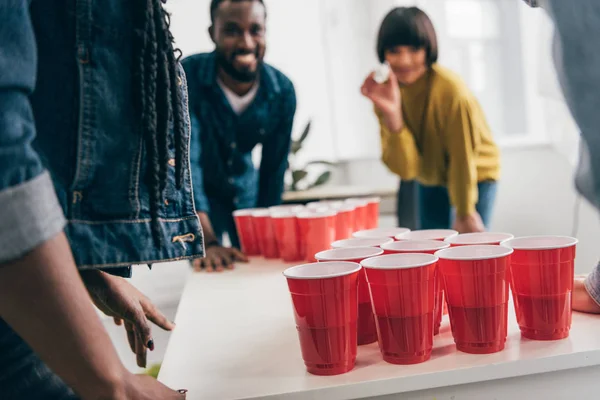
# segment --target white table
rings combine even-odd
[[[521,339],[512,310],[509,319],[509,336],[505,351],[489,355],[471,355],[455,351],[447,319],[443,322],[441,334],[435,338],[432,359],[426,363],[410,366],[390,365],[382,360],[376,344],[359,347],[356,368],[349,373],[330,377],[313,376],[304,371],[286,282],[281,273],[286,266],[280,263],[255,259],[249,265],[239,266],[235,271],[219,274],[194,274],[187,283],[176,318],[177,327],[172,335],[158,379],[172,388],[189,388],[188,399],[297,399],[328,400],[361,398],[451,400],[600,399],[600,317],[575,313],[570,339],[552,342],[538,342]]]
[[[365,186],[339,185],[325,185],[311,189],[293,192],[285,192],[283,195],[283,201],[286,203],[301,203],[316,200],[331,200],[344,199],[354,197],[392,197],[396,195],[397,191],[397,187],[371,187]]]

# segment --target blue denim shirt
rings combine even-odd
[[[0,200],[0,262],[18,258],[64,229],[69,239],[77,265],[81,268],[118,267],[201,256],[202,235],[194,206],[189,163],[186,159],[184,190],[178,191],[175,186],[174,169],[169,172],[166,194],[168,201],[159,211],[165,246],[157,249],[152,240],[148,188],[145,182],[145,152],[139,125],[133,109],[133,7],[130,2],[119,0],[5,0],[0,3]],[[184,71],[180,88],[187,103]]]
[[[596,209],[600,210],[600,138],[600,114],[597,109],[600,102],[600,52],[598,52],[598,40],[600,36],[600,2],[596,0],[580,0],[568,2],[561,0],[540,0],[531,5],[544,7],[555,24],[554,49],[554,62],[558,77],[569,108],[581,132],[582,136],[580,158],[575,181],[577,189]],[[585,279],[585,287],[596,303],[600,304],[600,264]]]
[[[265,64],[260,72],[259,88],[256,97],[250,106],[239,116],[233,111],[217,81],[217,70],[214,52],[190,56],[182,61],[187,77],[190,96],[190,108],[192,132],[191,157],[195,201],[198,211],[210,212],[210,204],[216,202],[222,207],[232,210],[245,208],[273,206],[280,203],[284,185],[284,177],[287,167],[293,121],[296,108],[296,98],[293,85],[287,77],[273,67]],[[263,146],[261,165],[257,172],[252,161],[252,151],[259,142]]]

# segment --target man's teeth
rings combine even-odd
[[[235,59],[241,62],[249,63],[255,61],[255,55],[253,54],[246,54],[242,55],[237,55]]]

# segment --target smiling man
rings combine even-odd
[[[256,207],[270,207],[281,202],[296,103],[295,91],[291,81],[279,71],[263,62],[266,49],[266,9],[262,0],[212,0],[210,10],[212,23],[209,34],[216,47],[214,52],[194,55],[184,59],[183,64],[188,80],[189,102],[192,130],[191,155],[194,197],[205,237],[206,257],[196,261],[195,269],[220,270],[230,267],[234,261],[245,261],[245,256],[237,250],[239,244],[232,215],[233,210]],[[252,163],[252,151],[257,144],[262,144],[262,158],[258,171]],[[226,232],[230,238],[234,248],[226,248],[221,245],[222,237]]]

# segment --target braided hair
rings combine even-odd
[[[158,213],[163,201],[163,194],[166,186],[169,166],[169,146],[175,147],[175,173],[177,189],[181,189],[184,178],[183,164],[186,155],[184,112],[181,92],[179,88],[181,81],[178,72],[178,62],[181,56],[180,50],[173,48],[173,38],[170,31],[170,17],[163,7],[164,0],[137,0],[139,4],[135,22],[134,89],[137,113],[148,157],[147,163],[146,178],[148,182],[150,198],[150,208],[152,219],[152,234],[155,244],[160,247],[164,244]],[[169,143],[169,131],[172,125],[174,132],[173,143]]]

